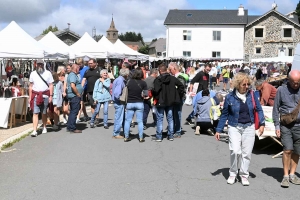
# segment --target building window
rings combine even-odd
[[[113,38],[117,37],[116,36],[116,33],[113,33]]]
[[[221,58],[221,52],[217,52],[213,51],[212,53],[212,57],[215,58]]]
[[[255,50],[255,54],[261,54],[262,52],[262,48],[260,47],[256,47]]]
[[[283,31],[283,37],[292,37],[292,28],[284,28]]]
[[[191,31],[185,30],[183,30],[183,40],[191,40]]]
[[[255,28],[255,37],[258,38],[263,38],[264,36],[264,29],[262,28]]]
[[[191,57],[191,51],[183,51],[183,56],[186,57]]]
[[[221,41],[221,31],[213,31],[213,41]]]
[[[294,56],[294,53],[292,48],[289,48],[288,51],[288,56]]]
[[[192,14],[189,13],[188,15],[187,13],[187,17],[192,17]]]

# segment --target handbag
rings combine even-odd
[[[282,115],[280,117],[280,121],[282,125],[288,125],[296,121],[299,113],[300,107],[300,101],[299,101],[297,106],[291,113]]]
[[[253,90],[251,90],[252,101],[254,110],[254,116],[255,130],[258,130],[259,128],[259,116],[257,110],[256,104],[255,102]]]
[[[129,80],[123,89],[122,88],[122,93],[119,99],[121,104],[127,104],[128,96],[128,89],[127,84],[128,86]]]

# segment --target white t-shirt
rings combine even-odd
[[[33,90],[37,92],[42,92],[48,90],[49,90],[49,88],[45,83],[40,77],[37,73],[38,72],[34,71],[30,73],[29,82],[32,83],[33,83],[32,91]],[[45,81],[49,84],[54,82],[53,77],[50,71],[46,70],[45,70],[43,74],[41,74],[41,75]]]
[[[216,67],[212,67],[210,72],[209,73],[210,77],[211,76],[214,74],[218,75],[217,74],[217,68]]]

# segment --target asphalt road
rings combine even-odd
[[[227,185],[226,181],[228,177],[229,161],[229,151],[227,142],[217,141],[213,137],[203,133],[199,136],[194,135],[190,125],[183,125],[184,133],[181,139],[176,139],[172,142],[165,139],[160,143],[151,141],[151,135],[156,133],[153,126],[143,132],[148,136],[145,143],[139,143],[136,138],[130,142],[126,143],[121,140],[112,139],[114,108],[109,106],[109,118],[110,126],[108,130],[104,129],[102,123],[99,127],[92,129],[87,127],[87,123],[81,123],[80,127],[84,132],[80,134],[71,134],[66,132],[65,128],[58,132],[49,132],[34,138],[28,137],[16,144],[5,153],[0,154],[0,200],[23,199],[37,200],[46,199],[123,199],[138,200],[147,199],[151,200],[162,199],[166,200],[199,199],[299,199],[300,193],[300,186],[292,185],[287,189],[280,188],[280,183],[282,176],[281,158],[272,159],[271,156],[281,151],[281,147],[277,144],[263,151],[259,149],[272,141],[267,139],[256,142],[250,168],[251,173],[250,186],[244,188],[239,181],[233,185]],[[183,114],[184,120],[192,108],[184,105]],[[132,129],[132,134],[137,134],[137,126]],[[149,115],[149,124],[153,119]]]

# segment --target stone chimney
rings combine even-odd
[[[244,16],[244,8],[242,4],[241,4],[239,8],[238,9],[238,16]]]

